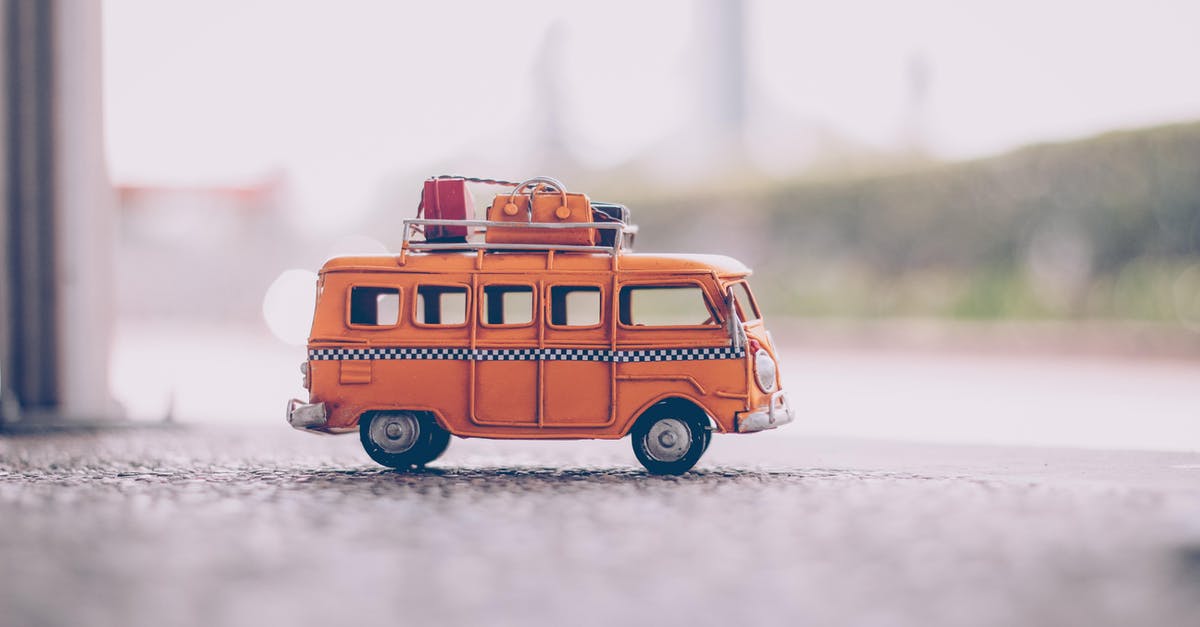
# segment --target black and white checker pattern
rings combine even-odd
[[[626,363],[633,362],[655,362],[728,359],[742,359],[745,355],[745,348],[717,347],[619,350],[572,348],[546,348],[492,349],[394,347],[378,347],[374,348],[322,348],[308,350],[309,361],[359,360],[465,360],[488,361],[582,361]]]

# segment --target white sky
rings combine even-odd
[[[118,182],[203,184],[246,181],[280,169],[290,172],[305,205],[364,205],[387,173],[414,171],[467,154],[499,157],[528,139],[549,96],[561,99],[571,148],[584,164],[609,166],[693,131],[703,106],[696,83],[706,74],[696,4],[682,0],[610,1],[585,5],[542,0],[406,3],[380,1],[304,2],[281,0],[105,0],[106,131],[111,168]],[[1115,128],[1200,119],[1200,2],[1160,0],[851,0],[840,2],[749,2],[746,37],[752,135],[778,170],[803,163],[792,130],[821,127],[868,146],[894,147],[905,134],[909,63],[918,54],[929,70],[930,84],[923,119],[928,146],[940,157],[959,158],[996,152],[1025,143],[1081,136]],[[534,61],[544,41],[561,52],[566,81],[557,85],[535,80]]]

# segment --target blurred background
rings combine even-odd
[[[443,3],[107,0],[102,3],[8,3],[5,9],[9,199],[7,274],[12,287],[44,266],[26,260],[28,218],[13,212],[21,193],[42,194],[56,269],[27,289],[59,290],[17,316],[23,293],[10,286],[4,399],[10,424],[49,415],[279,425],[286,399],[298,396],[316,271],[330,255],[397,250],[403,219],[414,215],[422,179],[439,173],[504,178],[551,175],[598,200],[626,203],[641,226],[638,250],[731,254],[755,268],[753,286],[783,351],[782,377],[801,410],[798,423],[779,432],[945,441],[1200,450],[1200,81],[1194,80],[1200,5],[1186,0],[818,2],[714,0],[573,4],[538,0]],[[25,145],[55,147],[33,160],[56,174],[40,187],[19,166]],[[37,370],[21,366],[49,350],[57,357]],[[58,320],[35,345],[29,325]]]

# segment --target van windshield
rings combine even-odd
[[[738,314],[743,322],[747,323],[759,320],[761,317],[756,303],[751,294],[747,283],[743,281],[735,283],[730,286],[730,290],[733,295],[738,310]]]

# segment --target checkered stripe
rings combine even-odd
[[[379,347],[375,348],[321,348],[308,350],[308,359],[315,361],[356,360],[465,360],[488,361],[584,361],[625,363],[728,359],[739,359],[745,356],[745,348],[719,347],[621,350],[570,348],[546,348],[494,349]]]

